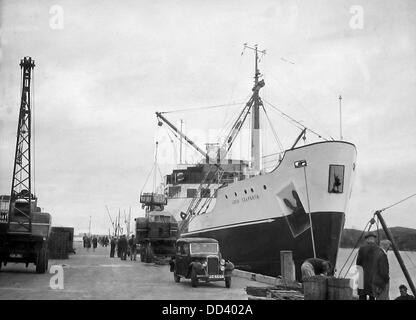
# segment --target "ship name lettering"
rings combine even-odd
[[[253,200],[255,200],[259,199],[259,195],[255,194],[257,195],[252,195],[245,197],[242,198],[242,201],[245,202]]]

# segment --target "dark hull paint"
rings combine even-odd
[[[187,237],[207,237],[217,239],[220,244],[221,252],[223,257],[233,262],[238,269],[245,270],[250,272],[273,276],[280,275],[280,251],[285,250],[292,250],[296,269],[296,278],[300,280],[300,266],[305,259],[313,257],[313,248],[310,228],[294,238],[291,232],[285,217],[272,218],[273,222],[254,224],[216,230],[203,231],[189,235],[183,235]],[[341,233],[344,225],[345,217],[344,213],[338,212],[316,212],[311,214],[315,242],[316,254],[318,258],[327,259],[335,266],[340,240]]]

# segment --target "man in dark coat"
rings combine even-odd
[[[121,258],[121,251],[122,245],[121,243],[121,239],[120,235],[117,239],[117,257]]]
[[[92,242],[93,244],[93,250],[94,252],[97,247],[98,240],[96,236],[93,236]]]
[[[126,260],[127,253],[128,243],[127,239],[125,235],[122,235],[120,239],[120,251],[121,257],[120,255],[121,260]]]
[[[363,288],[358,288],[358,294],[360,300],[367,300],[374,300],[375,298],[373,290],[373,283],[374,273],[380,253],[380,249],[376,242],[377,237],[374,233],[370,232],[365,235],[366,244],[359,248],[356,265],[362,267],[363,277]]]
[[[392,243],[388,240],[382,240],[380,243],[380,248],[375,267],[373,281],[373,292],[376,300],[389,300],[389,265],[388,260],[387,253]]]
[[[87,236],[84,232],[83,241],[83,248],[86,248]]]
[[[116,241],[115,237],[113,237],[111,238],[110,249],[110,258],[113,258],[115,253]]]
[[[130,250],[130,260],[132,260],[136,261],[137,249],[137,245],[136,240],[134,235],[132,235],[128,242],[128,243]]]

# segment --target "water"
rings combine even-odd
[[[412,294],[411,290],[408,284],[400,266],[392,250],[389,250],[388,255],[389,266],[390,272],[390,288],[389,292],[391,300],[399,296],[399,286],[402,284],[406,285],[408,289],[408,293]],[[416,286],[416,251],[400,251],[401,256],[404,262],[412,280]],[[336,268],[337,272],[336,275],[338,275],[342,267],[353,249],[346,249],[340,248],[339,250],[337,263]],[[356,255],[359,250],[355,250],[353,254],[352,254],[341,275],[343,277],[346,273],[346,272],[352,261],[354,261],[353,265],[355,265]]]

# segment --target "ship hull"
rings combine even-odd
[[[282,160],[272,172],[256,176],[218,188],[215,204],[211,206],[212,210],[192,215],[181,236],[188,237],[210,237],[218,240],[222,248],[223,257],[229,259],[241,269],[257,273],[274,276],[281,274],[280,265],[280,251],[290,250],[293,254],[297,279],[300,279],[300,267],[304,260],[314,257],[328,260],[335,266],[340,239],[351,196],[356,164],[356,149],[354,145],[346,142],[331,141],[312,144],[286,151]],[[174,207],[175,203],[168,201],[168,206]]]
[[[280,251],[291,250],[293,254],[297,279],[300,279],[300,267],[303,261],[314,256],[311,228],[305,231],[296,237],[293,236],[285,217],[254,221],[249,221],[244,224],[233,225],[187,233],[185,237],[205,237],[218,239],[220,244],[222,255],[233,262],[238,269],[271,276],[277,276],[281,274]],[[345,219],[345,214],[341,212],[315,212],[311,215],[316,256],[328,260],[335,266],[341,234]]]

